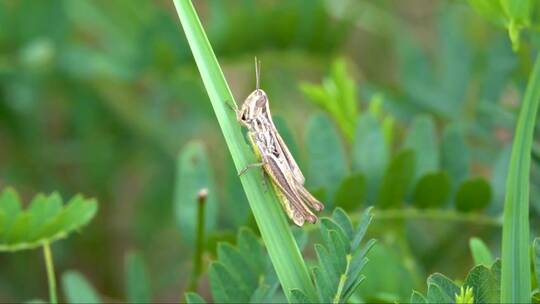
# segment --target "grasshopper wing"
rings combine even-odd
[[[284,141],[278,131],[272,119],[271,120],[271,115],[268,103],[266,103],[266,111],[269,123],[274,132],[272,132],[276,142],[285,158],[292,172],[293,176],[297,182],[303,185],[305,182],[305,178],[302,173],[299,167]]]

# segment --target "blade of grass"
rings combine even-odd
[[[267,190],[263,185],[264,177],[260,170],[251,170],[241,177],[242,184],[263,239],[267,247],[272,262],[287,298],[292,301],[290,291],[294,289],[302,289],[310,299],[315,300],[315,291],[310,279],[307,269],[276,196],[270,186]],[[256,163],[256,158],[254,152],[245,142],[242,132],[233,111],[227,106],[226,102],[233,103],[234,99],[192,4],[190,0],[173,0],[180,20],[200,73],[226,142],[237,170],[239,171],[251,163]]]
[[[529,234],[529,180],[532,142],[538,108],[540,100],[540,56],[538,56],[529,80],[519,115],[512,148],[510,163],[507,179],[504,211],[502,248],[501,303],[525,303],[530,301],[531,284],[530,279]]]

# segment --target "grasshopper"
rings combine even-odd
[[[240,109],[234,108],[238,121],[248,129],[248,137],[261,162],[249,165],[239,172],[240,176],[252,167],[262,167],[265,173],[270,176],[271,181],[288,216],[296,225],[302,226],[306,220],[311,223],[317,222],[317,218],[311,210],[320,211],[324,208],[323,204],[310,194],[304,186],[305,179],[300,169],[275,126],[270,112],[268,95],[259,87],[260,75],[260,63],[255,57],[256,89],[245,100]]]

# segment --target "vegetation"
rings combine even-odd
[[[540,302],[540,238],[536,238],[540,208],[540,146],[534,134],[540,96],[540,7],[534,0],[404,1],[207,1],[173,0],[169,2],[60,0],[49,3],[25,0],[0,2],[0,264],[0,301],[91,303],[180,301],[191,303],[220,302],[317,302],[350,303],[377,302],[450,303]],[[269,94],[274,122],[306,175],[306,187],[327,206],[317,224],[294,228],[286,217],[266,175],[256,168],[239,177],[236,173],[257,159],[230,106],[241,102],[254,88],[253,56],[262,60],[262,88]],[[74,196],[64,204],[62,196]]]

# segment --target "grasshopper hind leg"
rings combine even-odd
[[[298,226],[302,226],[306,221],[310,223],[316,223],[318,219],[299,197],[291,197],[279,189],[274,183],[274,187],[280,199],[282,205],[290,219]]]
[[[279,197],[280,202],[288,216],[297,226],[303,226],[305,219],[303,214],[297,210],[293,206],[286,196],[280,191],[276,191],[276,192]]]
[[[312,194],[307,191],[304,186],[299,184],[297,188],[300,195],[303,201],[311,208],[318,212],[323,210],[324,209],[324,205],[315,198]]]

